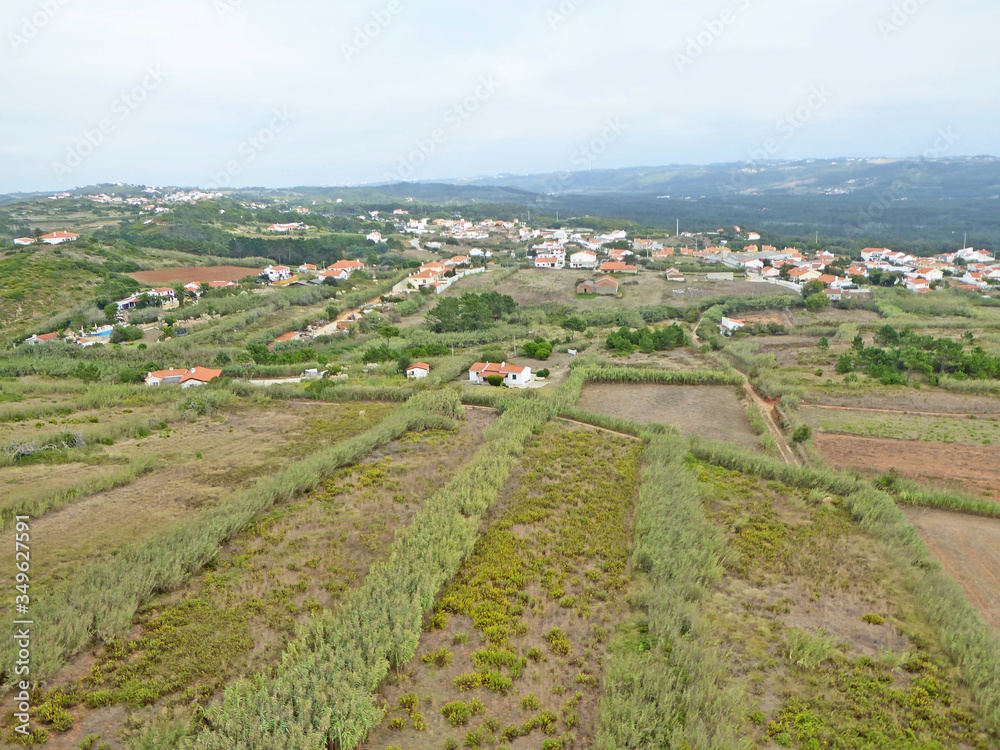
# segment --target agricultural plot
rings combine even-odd
[[[820,391],[808,394],[804,400],[807,404],[907,412],[916,412],[930,414],[952,414],[1000,417],[1000,400],[992,397],[948,392],[940,389],[919,389],[884,386],[874,383],[865,383],[863,388],[858,387],[850,388],[843,387],[825,388]]]
[[[997,484],[997,478],[1000,474],[1000,445],[966,445],[960,446],[911,440],[899,440],[832,434],[814,434],[813,442],[825,462],[832,467],[850,469],[879,474],[895,472],[904,477],[1000,500],[1000,488]]]
[[[856,526],[841,499],[816,490],[802,490],[709,465],[700,465],[698,478],[704,490],[706,514],[726,539],[725,575],[701,607],[708,621],[713,623],[721,651],[728,653],[729,670],[747,694],[747,738],[764,747],[989,748],[997,746],[977,717],[978,708],[954,663],[945,656],[938,634],[920,609],[916,596],[883,546]]]
[[[144,284],[154,285],[167,284],[209,283],[213,281],[237,281],[248,276],[257,276],[262,273],[262,269],[239,266],[205,266],[199,267],[162,268],[157,270],[134,272],[127,275]]]
[[[731,442],[746,447],[755,448],[759,442],[751,427],[735,389],[727,386],[683,386],[644,384],[601,384],[589,383],[584,386],[578,407],[595,413],[632,420],[642,423],[658,423],[671,424],[679,428],[684,435],[697,435]]]
[[[904,512],[931,552],[949,574],[960,584],[968,599],[980,612],[984,620],[1000,632],[1000,521],[951,512],[919,508],[906,508]]]
[[[38,697],[49,738],[43,747],[74,748],[89,735],[99,735],[106,741],[123,740],[168,709],[185,716],[234,678],[273,666],[299,626],[310,621],[315,614],[335,607],[364,580],[371,565],[385,558],[397,532],[407,526],[429,496],[435,493],[476,453],[484,429],[495,419],[490,412],[474,411],[457,432],[407,433],[357,464],[341,469],[312,491],[284,500],[254,521],[249,530],[224,546],[205,572],[175,592],[152,601],[137,615],[133,632],[99,650],[79,656],[51,682],[58,687]]]
[[[414,749],[467,746],[587,747],[592,740],[608,642],[617,625],[629,614],[624,595],[629,585],[630,524],[638,476],[639,445],[598,432],[550,425],[528,443],[518,470],[471,554],[438,601],[413,660],[394,671],[381,694],[389,710],[381,726],[371,733],[363,748],[405,747]]]
[[[1000,444],[1000,417],[978,418],[974,415],[930,416],[915,414],[856,411],[848,409],[825,409],[815,408],[801,408],[800,413],[812,428],[821,432],[907,440],[915,440],[932,443],[952,443],[966,445],[983,445]]]

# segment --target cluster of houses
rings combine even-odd
[[[470,256],[455,256],[441,261],[433,261],[422,264],[416,272],[410,274],[403,280],[393,286],[392,293],[396,295],[407,294],[429,287],[438,295],[460,279],[468,275],[483,273],[486,269],[482,266],[472,268],[472,260]]]
[[[638,274],[638,265],[627,262],[636,253],[627,249],[608,249],[605,244],[627,239],[627,233],[623,230],[593,236],[561,230],[541,233],[542,242],[532,248],[535,254],[533,262],[534,268],[549,269],[582,269],[591,270],[598,269],[603,273],[615,273]],[[645,248],[660,247],[658,243],[647,240],[635,240]],[[566,249],[568,244],[574,244],[581,249],[571,252]]]
[[[854,295],[870,294],[870,290],[862,286],[860,280],[868,278],[872,270],[899,275],[899,284],[914,292],[927,292],[947,274],[959,280],[959,287],[971,290],[985,289],[991,280],[1000,281],[1000,266],[990,252],[969,248],[929,258],[915,256],[885,248],[864,248],[860,259],[837,273],[830,268],[837,256],[825,250],[808,257],[796,248],[778,249],[772,246],[746,245],[741,252],[732,252],[724,247],[710,247],[703,251],[680,250],[708,262],[717,262],[733,268],[742,268],[748,279],[757,280],[798,287],[814,281],[823,283],[828,297],[833,301]]]
[[[290,266],[280,265],[269,265],[260,273],[271,283],[278,283],[296,280],[299,275],[313,275],[316,283],[322,283],[325,279],[330,278],[339,281],[346,281],[356,271],[363,271],[367,268],[366,264],[359,259],[338,261],[321,270],[314,264],[304,263],[294,270]]]

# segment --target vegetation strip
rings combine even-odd
[[[129,630],[135,612],[154,592],[174,590],[216,556],[219,545],[247,527],[253,518],[279,501],[315,486],[326,477],[409,430],[453,427],[457,406],[450,395],[435,391],[417,395],[390,417],[363,434],[317,452],[280,473],[259,481],[253,488],[237,494],[198,517],[179,524],[136,545],[124,547],[113,559],[89,565],[72,581],[59,586],[33,603],[33,614],[41,625],[34,647],[34,673],[43,679],[52,675],[96,636],[105,642]],[[0,645],[0,664],[14,664],[14,644]],[[3,674],[5,687],[15,680],[11,670]]]
[[[698,610],[698,602],[705,597],[709,586],[721,578],[724,541],[707,520],[699,503],[700,490],[686,463],[686,443],[676,435],[654,435],[646,448],[635,521],[635,541],[632,558],[634,569],[646,577],[644,588],[633,598],[644,620],[614,643],[608,665],[605,694],[599,709],[599,728],[594,747],[598,750],[616,750],[632,747],[750,748],[750,742],[741,735],[742,697],[736,689],[726,684],[727,670],[712,642],[712,629]]]
[[[27,515],[35,519],[46,513],[58,510],[75,501],[127,485],[155,469],[157,461],[153,457],[145,456],[136,459],[124,468],[110,475],[91,480],[76,487],[54,492],[46,496],[32,499],[16,500],[0,509],[0,531],[5,530],[14,524],[16,515]]]
[[[483,448],[465,470],[426,503],[409,527],[398,536],[388,559],[371,570],[363,587],[353,594],[342,609],[321,614],[301,630],[298,638],[287,650],[274,675],[261,675],[240,681],[227,688],[222,704],[205,711],[207,729],[181,746],[201,750],[244,747],[284,749],[354,748],[382,718],[384,713],[374,694],[391,669],[411,659],[420,640],[423,613],[430,609],[441,586],[454,575],[477,539],[482,514],[495,502],[526,439],[550,418],[550,407],[535,400],[511,400],[500,420],[485,432]]]
[[[821,488],[842,495],[853,520],[870,533],[888,545],[905,567],[904,573],[930,622],[939,629],[941,640],[950,656],[960,667],[989,730],[996,735],[1000,734],[1000,637],[986,626],[953,579],[943,572],[889,494],[853,477],[780,464],[772,459],[700,439],[691,440],[692,453],[697,457],[715,465],[782,482],[794,487]]]

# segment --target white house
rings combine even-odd
[[[58,340],[60,335],[57,331],[41,335],[34,334],[30,337],[23,342],[30,345],[34,345]]]
[[[267,276],[269,282],[275,282],[290,279],[292,274],[290,268],[286,266],[276,266],[270,265],[264,269],[264,272]]]
[[[190,369],[172,369],[149,372],[144,380],[148,386],[153,386],[179,384],[183,388],[203,385],[220,376],[222,369],[214,369],[197,366]]]
[[[273,224],[268,227],[268,231],[284,233],[286,232],[293,231],[305,230],[309,227],[303,223],[299,222],[293,223]]]
[[[745,326],[745,322],[741,320],[726,317],[722,317],[719,326],[719,332],[723,335],[730,335],[735,331]]]
[[[565,256],[537,256],[534,261],[534,268],[561,269],[565,267]]]
[[[406,377],[416,379],[426,378],[428,375],[430,366],[426,363],[418,362],[409,366],[406,370]]]
[[[16,238],[13,241],[15,245],[26,246],[34,244],[35,240],[34,238],[26,237]]]
[[[475,363],[469,370],[471,382],[482,384],[487,382],[486,378],[494,374],[504,377],[504,384],[510,387],[525,387],[532,379],[530,367],[524,366],[518,366],[504,362],[500,363],[488,363]]]
[[[81,235],[61,230],[48,234],[44,235],[39,239],[44,243],[52,245],[63,244],[61,243],[76,241]]]
[[[584,250],[570,254],[570,269],[592,269],[596,267],[597,261],[597,255],[592,252]]]
[[[366,235],[366,240],[377,244],[387,242],[381,235],[380,231],[376,230]]]

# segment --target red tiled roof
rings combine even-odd
[[[418,362],[411,365],[407,368],[407,371],[418,369],[429,370],[431,365],[422,362]]]

